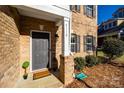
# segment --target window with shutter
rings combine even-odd
[[[75,34],[71,34],[71,52],[80,52],[80,36]]]
[[[71,11],[80,12],[80,5],[71,5],[70,7]]]
[[[96,37],[90,36],[92,35],[86,35],[88,36],[84,36],[84,51],[95,51],[96,41]]]
[[[94,17],[95,19],[96,15],[96,6],[94,5],[84,5],[84,14],[88,16],[89,17]]]
[[[77,50],[77,38],[76,34],[71,34],[71,52],[76,52]]]

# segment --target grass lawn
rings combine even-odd
[[[124,64],[124,55],[122,55],[122,56],[115,59],[115,61],[123,62]],[[102,56],[102,57],[106,55],[101,51],[98,51],[97,54],[98,56]]]
[[[116,61],[123,62],[124,64],[124,55],[120,57],[115,59]]]
[[[103,56],[101,57],[105,56],[103,52],[102,51],[98,51],[97,54],[99,56]]]

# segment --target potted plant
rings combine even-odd
[[[27,71],[26,71],[29,66],[29,61],[25,61],[22,65],[23,70],[24,68],[24,73],[23,78],[26,79],[27,79],[28,75]]]

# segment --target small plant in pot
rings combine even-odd
[[[24,68],[24,73],[23,78],[26,79],[27,79],[28,76],[27,69],[29,66],[29,61],[25,61],[22,65],[23,70]]]

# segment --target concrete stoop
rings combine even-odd
[[[64,86],[62,82],[52,74],[51,75],[35,80],[33,80],[31,75],[30,74],[27,80],[22,79],[24,78],[22,76],[20,79],[15,86],[15,87],[20,88],[62,88]]]

